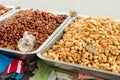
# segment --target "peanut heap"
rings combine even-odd
[[[72,22],[71,22],[69,26],[65,28],[64,33],[64,34],[61,40],[54,45],[51,50],[50,50],[46,53],[43,54],[43,56],[44,56],[51,59],[63,61],[68,62],[85,66],[96,68],[100,69],[114,72],[119,73],[120,73],[120,36],[120,22],[118,22],[112,19],[113,18],[96,17],[97,18],[89,17],[85,18],[79,17]],[[97,54],[96,54],[92,52],[85,48],[89,45],[91,45],[97,52]]]

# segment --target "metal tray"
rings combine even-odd
[[[10,8],[12,9],[2,15],[0,15],[0,20],[2,18],[3,20],[4,17],[8,17],[6,16],[10,14],[9,13],[13,12],[15,9],[15,7],[13,6],[6,6],[4,7]]]
[[[114,80],[120,80],[120,74],[111,72],[109,71],[107,71],[99,69],[92,68],[85,66],[80,65],[66,62],[58,61],[59,60],[54,60],[47,58],[41,55],[46,52],[50,49],[51,49],[54,44],[61,39],[61,38],[63,34],[64,28],[68,26],[75,18],[78,18],[77,17],[71,18],[66,24],[58,33],[59,34],[56,34],[54,38],[47,44],[42,45],[43,47],[41,51],[39,51],[41,52],[36,55],[46,63],[52,66],[53,66],[69,70],[74,71],[79,71],[80,72],[88,75],[97,77],[105,79]],[[82,16],[80,17],[88,17],[86,16],[80,15]]]
[[[62,13],[49,11],[45,11],[45,12],[49,12],[55,14],[63,14],[67,15],[67,17],[61,25],[52,33],[40,47],[36,50],[31,52],[22,52],[8,49],[4,48],[0,48],[0,53],[3,54],[14,57],[19,57],[19,55],[33,54],[35,54],[41,51],[41,50],[43,46],[42,45],[46,45],[50,40],[51,42],[51,39],[53,39],[55,35],[60,31],[58,30],[62,30],[61,29],[70,18],[70,16],[66,13]],[[0,23],[4,22],[5,20],[13,15],[21,10],[26,10],[26,8],[24,9],[25,8],[21,9],[23,8],[16,10],[11,13],[5,17],[1,19],[0,18]],[[27,7],[27,9],[28,9],[28,8]]]

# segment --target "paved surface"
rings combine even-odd
[[[120,5],[120,0],[0,0],[0,3],[7,5],[19,6],[27,8],[29,7],[32,8],[39,8],[43,10],[55,11],[60,12],[69,12],[69,10],[76,10],[80,13],[79,14],[85,15],[96,16],[107,16],[115,18],[120,18],[120,7],[119,3]]]

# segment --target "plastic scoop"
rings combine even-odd
[[[98,51],[94,49],[91,45],[87,45],[86,48],[86,49],[95,54],[98,54]]]
[[[35,41],[35,37],[31,34],[30,34],[26,31],[25,31],[23,36],[24,37],[20,39],[18,43],[18,47],[20,51],[24,52],[28,52],[32,50],[34,46]]]

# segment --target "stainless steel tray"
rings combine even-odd
[[[54,60],[47,58],[41,55],[46,52],[50,49],[51,49],[54,44],[61,39],[61,38],[63,34],[64,28],[68,26],[70,23],[71,22],[76,18],[78,17],[73,17],[75,18],[70,19],[66,24],[55,36],[51,41],[47,44],[42,45],[43,48],[41,50],[37,55],[40,59],[45,60],[43,61],[52,66],[53,66],[65,69],[74,71],[78,71],[85,74],[97,77],[105,79],[114,80],[120,80],[120,74],[114,73],[112,72],[99,69],[92,68],[85,66],[75,64],[71,63],[64,62],[56,60]],[[82,15],[81,15],[81,17],[87,17]]]
[[[23,52],[12,50],[11,50],[4,48],[0,48],[0,53],[4,53],[4,54],[12,56],[11,55],[13,56],[11,57],[16,57],[20,55],[21,55],[25,54],[23,55],[29,54],[34,54],[40,52],[43,46],[42,45],[46,45],[50,40],[51,42],[51,39],[53,39],[55,35],[60,31],[58,30],[62,30],[61,29],[70,18],[70,17],[67,13],[63,13],[48,11],[45,12],[50,12],[54,14],[64,14],[68,16],[60,26],[52,33],[40,47],[36,50],[31,52]],[[5,17],[1,19],[0,18],[0,23],[1,23],[5,20],[13,15],[21,10],[26,10],[26,7],[25,9],[23,8],[16,10],[11,13]]]
[[[0,16],[0,20],[2,17],[2,19],[6,17],[8,16],[6,15],[10,15],[8,14],[12,12],[16,9],[15,8],[14,6],[6,6],[4,7],[10,8],[12,9]]]

